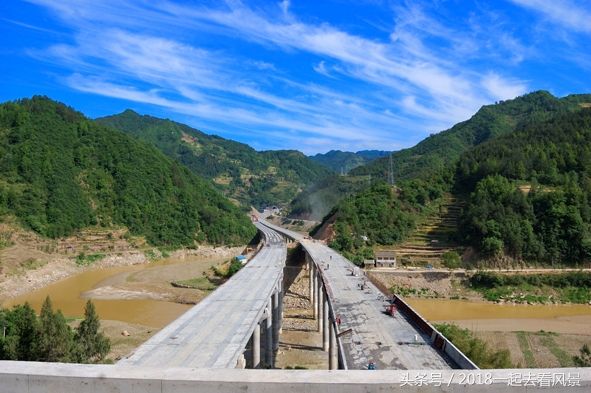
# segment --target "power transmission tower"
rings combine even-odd
[[[394,184],[394,180],[393,167],[392,154],[390,154],[389,159],[389,164],[388,181],[391,186],[395,185]]]

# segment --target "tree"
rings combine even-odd
[[[3,323],[6,327],[6,337],[4,340],[4,347],[2,351],[2,359],[8,359],[30,361],[37,360],[37,355],[35,351],[35,346],[38,333],[38,323],[36,314],[29,304],[15,306],[12,310],[4,313],[5,317]]]
[[[574,356],[573,359],[574,362],[577,367],[591,367],[591,350],[587,344],[585,344],[580,350],[580,355],[578,356]]]
[[[85,308],[85,317],[76,330],[75,338],[76,346],[76,358],[78,362],[83,363],[93,362],[93,363],[102,361],[106,356],[110,349],[110,341],[103,333],[99,331],[100,327],[100,321],[96,312],[94,304],[88,299]]]
[[[443,261],[444,266],[450,269],[455,269],[460,267],[461,263],[461,258],[459,254],[455,251],[448,251],[442,255]]]
[[[53,312],[51,300],[48,296],[43,303],[40,315],[40,321],[36,348],[38,360],[50,362],[68,362],[72,360],[73,338],[71,329],[66,323],[66,321],[61,311]]]

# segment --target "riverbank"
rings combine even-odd
[[[521,367],[566,367],[572,365],[572,356],[578,355],[583,344],[591,345],[591,304],[521,304],[509,301],[498,302],[486,301],[482,293],[473,290],[465,283],[470,272],[462,271],[436,270],[408,271],[387,269],[377,269],[367,273],[384,288],[403,289],[405,300],[431,323],[450,323],[469,330],[495,350],[508,349],[512,363]],[[528,274],[550,273],[547,269],[537,270]],[[520,274],[524,271],[512,271],[505,274]],[[559,269],[553,273],[563,273]]]
[[[498,303],[521,304],[591,304],[591,269],[534,269],[512,270],[488,270],[472,271],[461,269],[401,269],[379,268],[370,270],[366,273],[372,280],[376,281],[384,288],[403,297],[457,299],[480,301],[486,300]]]
[[[0,274],[0,304],[28,293],[33,292],[54,283],[85,272],[123,266],[145,265],[153,263],[154,250],[150,248],[146,250],[131,250],[114,254],[107,254],[101,259],[91,264],[81,265],[77,263],[75,258],[60,254],[36,254],[40,262],[38,267],[20,272],[20,274],[10,274],[4,273]],[[183,260],[188,258],[211,259],[219,260],[237,255],[242,251],[242,247],[229,248],[225,247],[202,246],[195,250],[182,249],[174,251],[164,260]],[[108,296],[116,298],[135,298],[122,293],[118,295],[108,294]],[[165,299],[160,295],[156,294],[153,298]],[[13,253],[17,250],[4,250]],[[147,296],[145,294],[139,297]]]
[[[210,291],[172,287],[171,281],[191,277],[200,277],[211,272],[213,266],[219,266],[236,254],[241,252],[242,248],[202,248],[204,249],[172,252],[169,258],[151,262],[146,259],[144,263],[124,264],[117,266],[106,266],[100,262],[91,267],[80,267],[70,270],[70,276],[18,296],[13,296],[3,302],[2,306],[6,307],[27,302],[38,312],[46,296],[50,296],[56,309],[60,309],[67,318],[81,318],[86,300],[92,299],[101,320],[102,329],[113,344],[108,358],[115,361],[127,354],[206,296]],[[59,266],[49,262],[47,266]]]

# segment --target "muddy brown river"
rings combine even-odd
[[[42,288],[7,301],[1,306],[6,307],[27,302],[38,312],[46,296],[50,296],[53,304],[54,309],[60,309],[66,317],[82,317],[87,299],[82,297],[81,294],[97,287],[104,281],[129,273],[133,274],[160,268],[164,265],[174,265],[174,262],[165,262],[131,266],[118,267],[89,270]],[[166,325],[192,306],[153,299],[92,299],[102,320],[117,320],[130,323],[160,328]]]
[[[509,331],[536,331],[543,330],[563,333],[591,335],[591,306],[580,304],[543,305],[501,304],[460,300],[432,299],[415,299],[407,298],[407,302],[429,321],[434,322],[451,322],[472,330]]]

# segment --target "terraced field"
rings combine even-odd
[[[451,195],[446,195],[443,200],[439,208],[433,214],[428,215],[412,236],[407,239],[407,241],[395,247],[399,264],[408,265],[418,265],[423,266],[430,264],[436,267],[441,265],[441,261],[442,255],[448,251],[455,250],[461,254],[462,251],[452,237],[457,228],[464,202]]]

